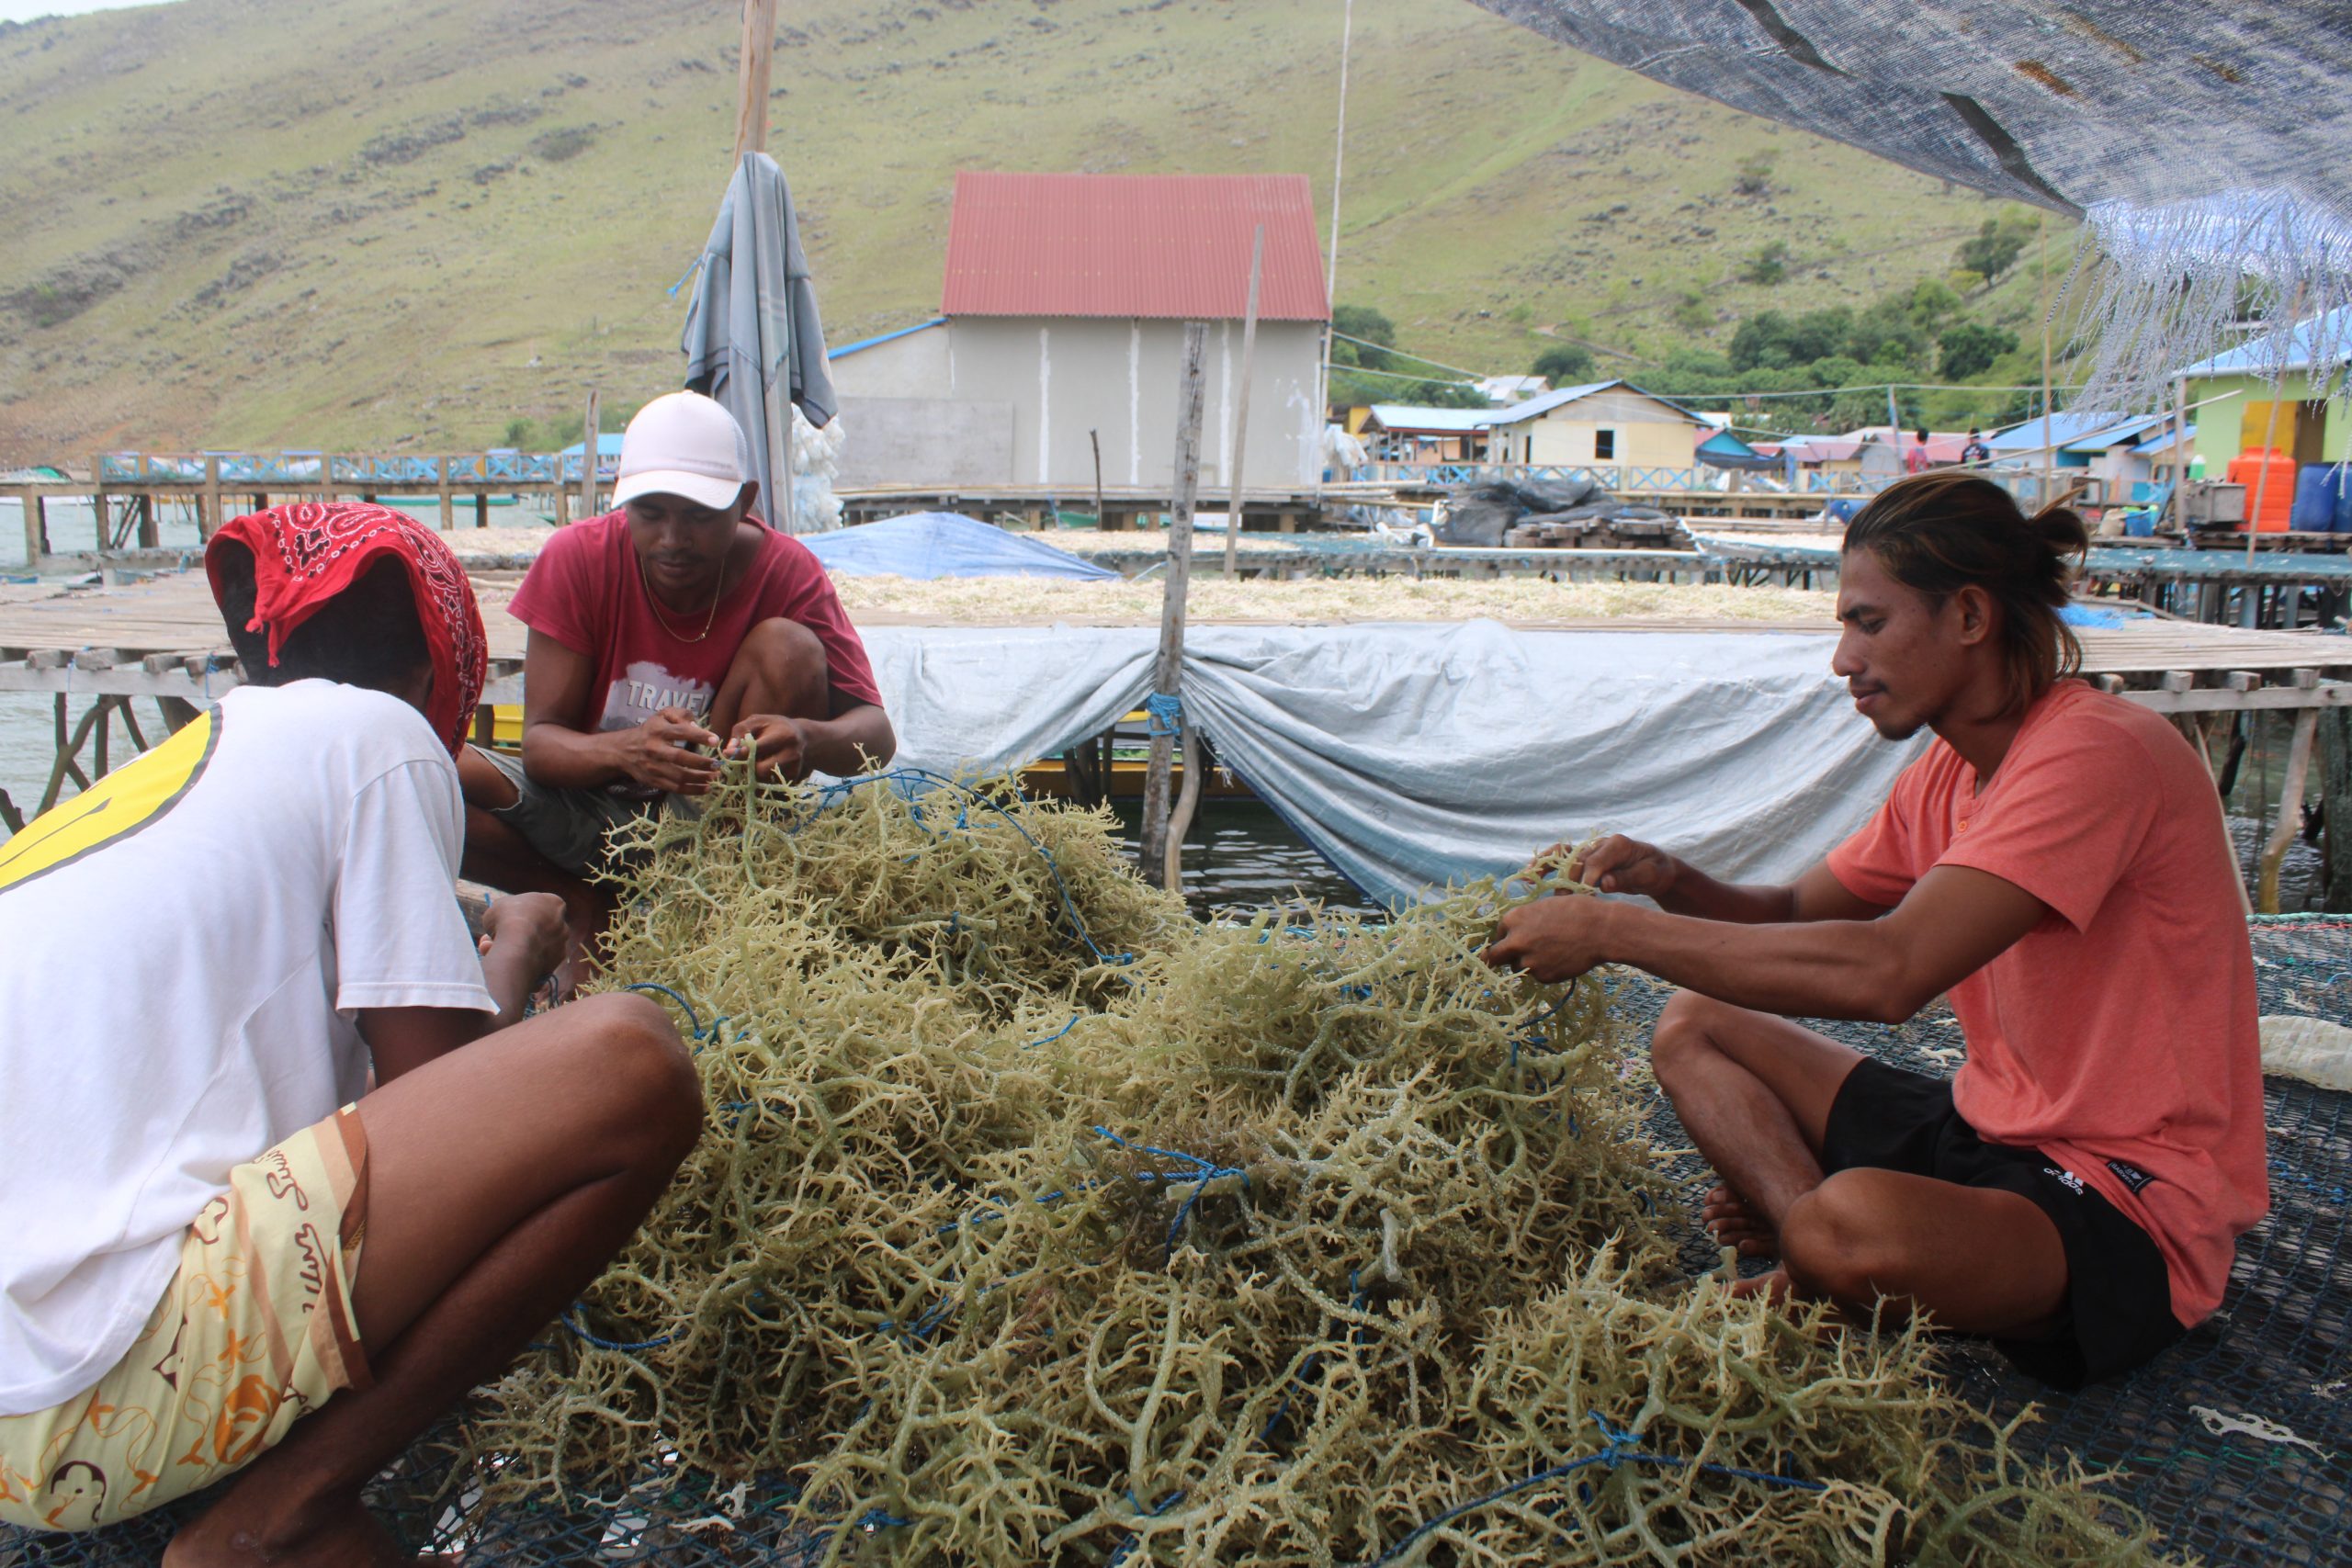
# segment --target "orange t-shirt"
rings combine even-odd
[[[1873,820],[1828,856],[1830,873],[1860,899],[1892,908],[1934,865],[1967,866],[2002,878],[2041,899],[2053,913],[1950,993],[1968,1049],[1952,1088],[1957,1112],[1988,1143],[2041,1149],[2066,1174],[2094,1189],[2152,1235],[2168,1266],[2174,1315],[2192,1327],[2220,1304],[2238,1236],[2268,1211],[2264,1112],[2253,962],[2217,794],[2203,763],[2167,721],[2140,705],[2068,680],[2035,702],[2001,764],[1981,789],[1973,767],[1940,739],[1902,774]]]

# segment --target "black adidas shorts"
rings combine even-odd
[[[1996,1340],[1995,1345],[2018,1368],[2057,1387],[2072,1389],[2120,1373],[2149,1360],[2185,1332],[2171,1314],[2169,1272],[2152,1237],[2098,1192],[2037,1149],[1984,1143],[1956,1111],[1950,1083],[1865,1058],[1841,1085],[1826,1120],[1820,1160],[1826,1174],[1855,1168],[1892,1169],[1971,1187],[2010,1190],[2030,1199],[2048,1213],[2059,1232],[2069,1269],[2068,1299],[2050,1337],[2029,1341]]]

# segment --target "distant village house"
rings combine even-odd
[[[1169,486],[1173,475],[1182,329],[1189,320],[1209,322],[1201,481],[1204,488],[1229,481],[1233,417],[1239,384],[1253,228],[1262,223],[1265,236],[1243,482],[1255,487],[1310,484],[1321,470],[1320,360],[1329,312],[1307,181],[1304,175],[1117,175],[962,173],[956,176],[939,317],[842,347],[829,355],[845,432],[841,483],[947,483],[1089,490],[1099,472],[1105,486]]]

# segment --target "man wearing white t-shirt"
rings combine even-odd
[[[629,1236],[699,1133],[700,1088],[666,1014],[635,996],[601,997],[523,1020],[526,996],[563,956],[563,909],[547,895],[494,902],[478,948],[452,896],[464,822],[453,756],[481,692],[482,628],[461,570],[429,530],[378,507],[300,505],[236,520],[211,543],[207,566],[250,682],[147,754],[0,845],[0,1190],[12,1218],[0,1232],[0,1521],[41,1529],[102,1527],[242,1471],[224,1498],[174,1538],[165,1568],[235,1563],[379,1564],[411,1561],[359,1506],[359,1487],[560,1312]]]

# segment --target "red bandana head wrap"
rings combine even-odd
[[[256,591],[254,612],[246,630],[266,633],[271,664],[289,635],[383,556],[394,555],[405,567],[435,676],[427,719],[454,753],[461,747],[485,682],[486,636],[470,583],[454,555],[435,532],[404,513],[373,504],[302,502],[238,517],[221,528],[207,549],[207,570],[217,604],[222,595],[220,542],[233,539],[253,554]]]

